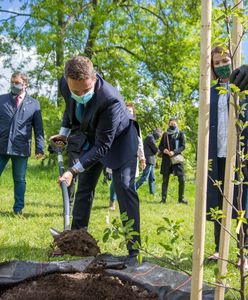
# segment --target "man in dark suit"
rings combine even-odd
[[[144,182],[148,180],[149,186],[149,190],[150,194],[154,195],[155,193],[155,177],[154,170],[155,160],[155,156],[158,151],[158,148],[156,144],[156,140],[160,138],[162,133],[160,129],[155,129],[154,131],[145,138],[143,143],[146,162],[146,166],[142,173],[142,174],[136,183],[136,189],[138,189]]]
[[[65,68],[65,78],[71,94],[71,98],[66,103],[66,114],[67,121],[64,122],[68,133],[75,123],[80,123],[80,131],[85,134],[86,138],[82,145],[82,151],[78,162],[71,167],[59,180],[64,182],[69,186],[74,176],[79,175],[78,180],[78,189],[76,195],[73,213],[72,229],[88,228],[88,226],[95,188],[104,165],[113,170],[113,179],[119,203],[121,213],[126,212],[129,219],[133,219],[134,223],[133,227],[134,231],[140,232],[139,200],[135,188],[135,174],[137,163],[138,132],[134,122],[121,96],[116,89],[100,77],[94,70],[92,62],[88,58],[81,56],[76,56],[67,61]],[[132,245],[136,240],[140,243],[140,236],[135,236],[128,244],[128,249],[130,257],[137,256],[137,250],[132,250]]]
[[[24,207],[24,199],[26,187],[26,174],[28,158],[31,154],[32,134],[32,129],[34,129],[35,139],[35,150],[36,158],[38,159],[42,157],[44,153],[44,133],[42,120],[39,102],[28,95],[26,91],[28,84],[28,80],[26,75],[20,72],[17,72],[11,75],[11,92],[0,96],[0,177],[9,160],[11,160],[14,183],[14,203],[13,210],[15,214],[21,214]]]

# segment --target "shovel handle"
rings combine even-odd
[[[66,182],[61,182],[61,186],[63,201],[64,219],[64,230],[69,230],[70,228],[70,207],[69,200],[68,189],[65,183]]]

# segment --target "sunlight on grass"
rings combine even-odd
[[[63,212],[61,191],[57,183],[58,172],[57,166],[49,167],[42,167],[40,163],[31,159],[29,165],[27,176],[27,186],[25,207],[23,216],[17,216],[12,213],[13,199],[13,186],[10,165],[4,172],[0,180],[1,188],[0,209],[0,262],[17,259],[22,260],[39,260],[43,261],[54,260],[62,260],[66,257],[52,259],[49,256],[50,246],[53,240],[49,230],[50,226],[63,231]],[[142,239],[147,235],[149,239],[148,251],[159,258],[148,258],[152,261],[164,266],[169,267],[159,259],[165,257],[163,249],[159,244],[160,242],[165,243],[169,241],[169,236],[165,234],[157,235],[156,231],[159,226],[164,225],[163,216],[174,220],[183,219],[183,232],[186,240],[193,234],[194,204],[195,184],[193,179],[186,182],[186,189],[185,198],[189,201],[189,205],[177,204],[177,191],[178,187],[177,178],[171,176],[168,199],[166,204],[160,204],[161,179],[159,174],[159,170],[156,170],[157,176],[157,192],[155,196],[149,195],[148,190],[148,185],[144,184],[139,190],[140,202],[141,226]],[[126,250],[118,249],[119,241],[115,241],[105,244],[102,242],[103,230],[107,227],[106,220],[107,215],[111,218],[119,216],[118,205],[115,211],[109,212],[108,208],[109,198],[109,186],[103,183],[101,178],[97,187],[90,222],[89,231],[98,241],[102,252],[108,252],[117,255],[127,255]],[[211,223],[207,222],[206,247],[206,256],[214,251],[213,240],[213,227]],[[181,246],[185,255],[190,261],[183,263],[183,268],[190,272],[191,268],[192,246],[183,244]],[[238,269],[230,265],[228,273],[228,283],[233,286],[238,286]],[[214,274],[215,264],[207,264],[204,270],[204,276],[206,281],[214,282]],[[235,263],[236,259],[236,251],[235,244],[232,240],[231,245],[231,258]],[[146,253],[144,258],[148,259]]]

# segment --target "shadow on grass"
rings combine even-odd
[[[106,205],[96,205],[92,207],[92,210],[106,209],[109,207],[108,204]]]
[[[29,213],[23,212],[23,214],[15,214],[14,212],[6,211],[0,211],[0,217],[13,218],[25,219],[29,218],[40,217],[61,217],[63,214],[63,212],[49,213]]]
[[[34,207],[41,206],[51,208],[61,208],[63,207],[63,203],[61,198],[61,204],[44,203],[38,202],[33,202],[27,201],[25,205],[28,206],[36,206]]]

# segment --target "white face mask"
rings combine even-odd
[[[91,90],[85,94],[80,96],[79,96],[75,94],[71,91],[71,95],[74,100],[81,104],[85,104],[92,98],[94,94],[94,90],[93,89]]]

